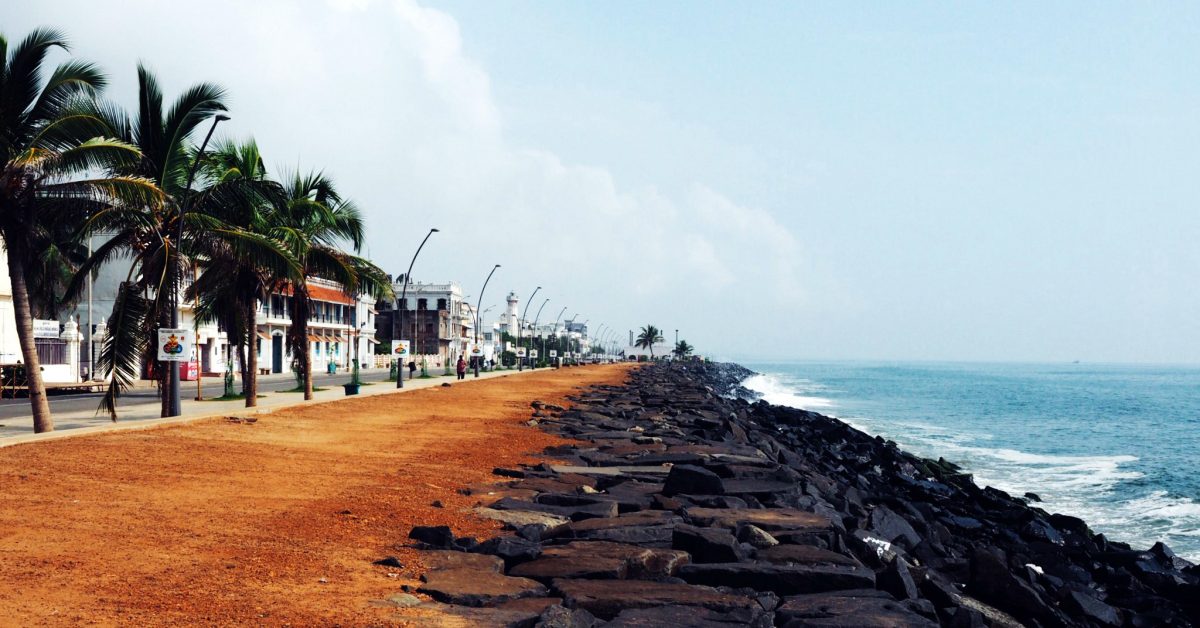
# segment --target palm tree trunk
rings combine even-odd
[[[53,421],[41,372],[41,367],[33,335],[33,321],[25,275],[25,261],[18,249],[22,246],[18,243],[8,242],[7,255],[13,295],[14,311],[18,338],[25,364],[26,375],[35,433],[49,432],[54,429]]]
[[[256,299],[250,298],[246,304],[247,324],[247,355],[246,376],[245,407],[255,407],[257,403],[257,374],[258,368],[257,364],[258,358],[257,345],[258,341],[256,319]]]
[[[241,392],[244,396],[247,392],[249,383],[247,349],[247,342],[243,341],[237,345],[238,359],[238,363],[241,381]]]
[[[299,366],[304,388],[304,400],[311,400],[313,396],[313,388],[311,362],[311,352],[308,338],[309,300],[307,287],[294,283],[290,308],[291,325],[289,331],[291,338],[291,346],[295,360]]]

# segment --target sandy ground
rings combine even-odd
[[[458,533],[485,538],[495,533],[496,524],[473,517],[467,510],[479,500],[456,492],[461,487],[497,480],[491,468],[518,464],[560,440],[524,425],[534,398],[557,403],[582,385],[623,382],[626,365],[565,369],[370,398],[352,399],[276,412],[251,424],[212,419],[184,426],[76,438],[0,449],[0,625],[436,625],[444,622],[422,612],[401,612],[371,603],[399,592],[402,584],[415,582],[423,567],[405,537],[412,525],[449,525]],[[370,564],[385,555],[396,555],[406,567],[397,570]]]

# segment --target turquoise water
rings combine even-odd
[[[1180,555],[1195,561],[1200,559],[1200,376],[1200,368],[1065,364],[1061,365],[807,362],[745,364],[762,375],[751,377],[744,385],[763,394],[766,401],[820,412],[841,419],[866,432],[890,439],[917,455],[951,459],[974,474],[977,482],[1020,495],[1030,490],[1042,497],[1044,509],[1082,517],[1098,532],[1141,548],[1163,539]]]

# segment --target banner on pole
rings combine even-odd
[[[537,349],[531,349],[529,353],[531,358],[536,358],[540,355],[539,354]]]
[[[158,361],[173,362],[190,362],[194,343],[193,330],[184,328],[158,328],[157,357]]]
[[[469,343],[469,352],[472,357],[479,357],[483,356],[483,349],[481,345],[477,343]]]
[[[518,347],[516,350],[516,354],[517,356],[522,358],[526,357],[527,353],[527,349],[524,347]]]
[[[405,358],[410,356],[411,350],[411,341],[407,340],[392,340],[392,356],[399,358]]]
[[[550,349],[549,352],[549,357],[554,358],[556,358],[558,353],[556,349]]]

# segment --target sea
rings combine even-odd
[[[1033,491],[1042,499],[1041,509],[1081,517],[1096,531],[1141,550],[1163,540],[1180,556],[1200,563],[1200,367],[1064,364],[906,363],[828,362],[749,363],[743,364],[758,373],[743,383],[771,403],[805,409],[837,418],[866,433],[890,439],[914,455],[952,460],[974,475],[977,483],[1002,489],[1017,497]]]

